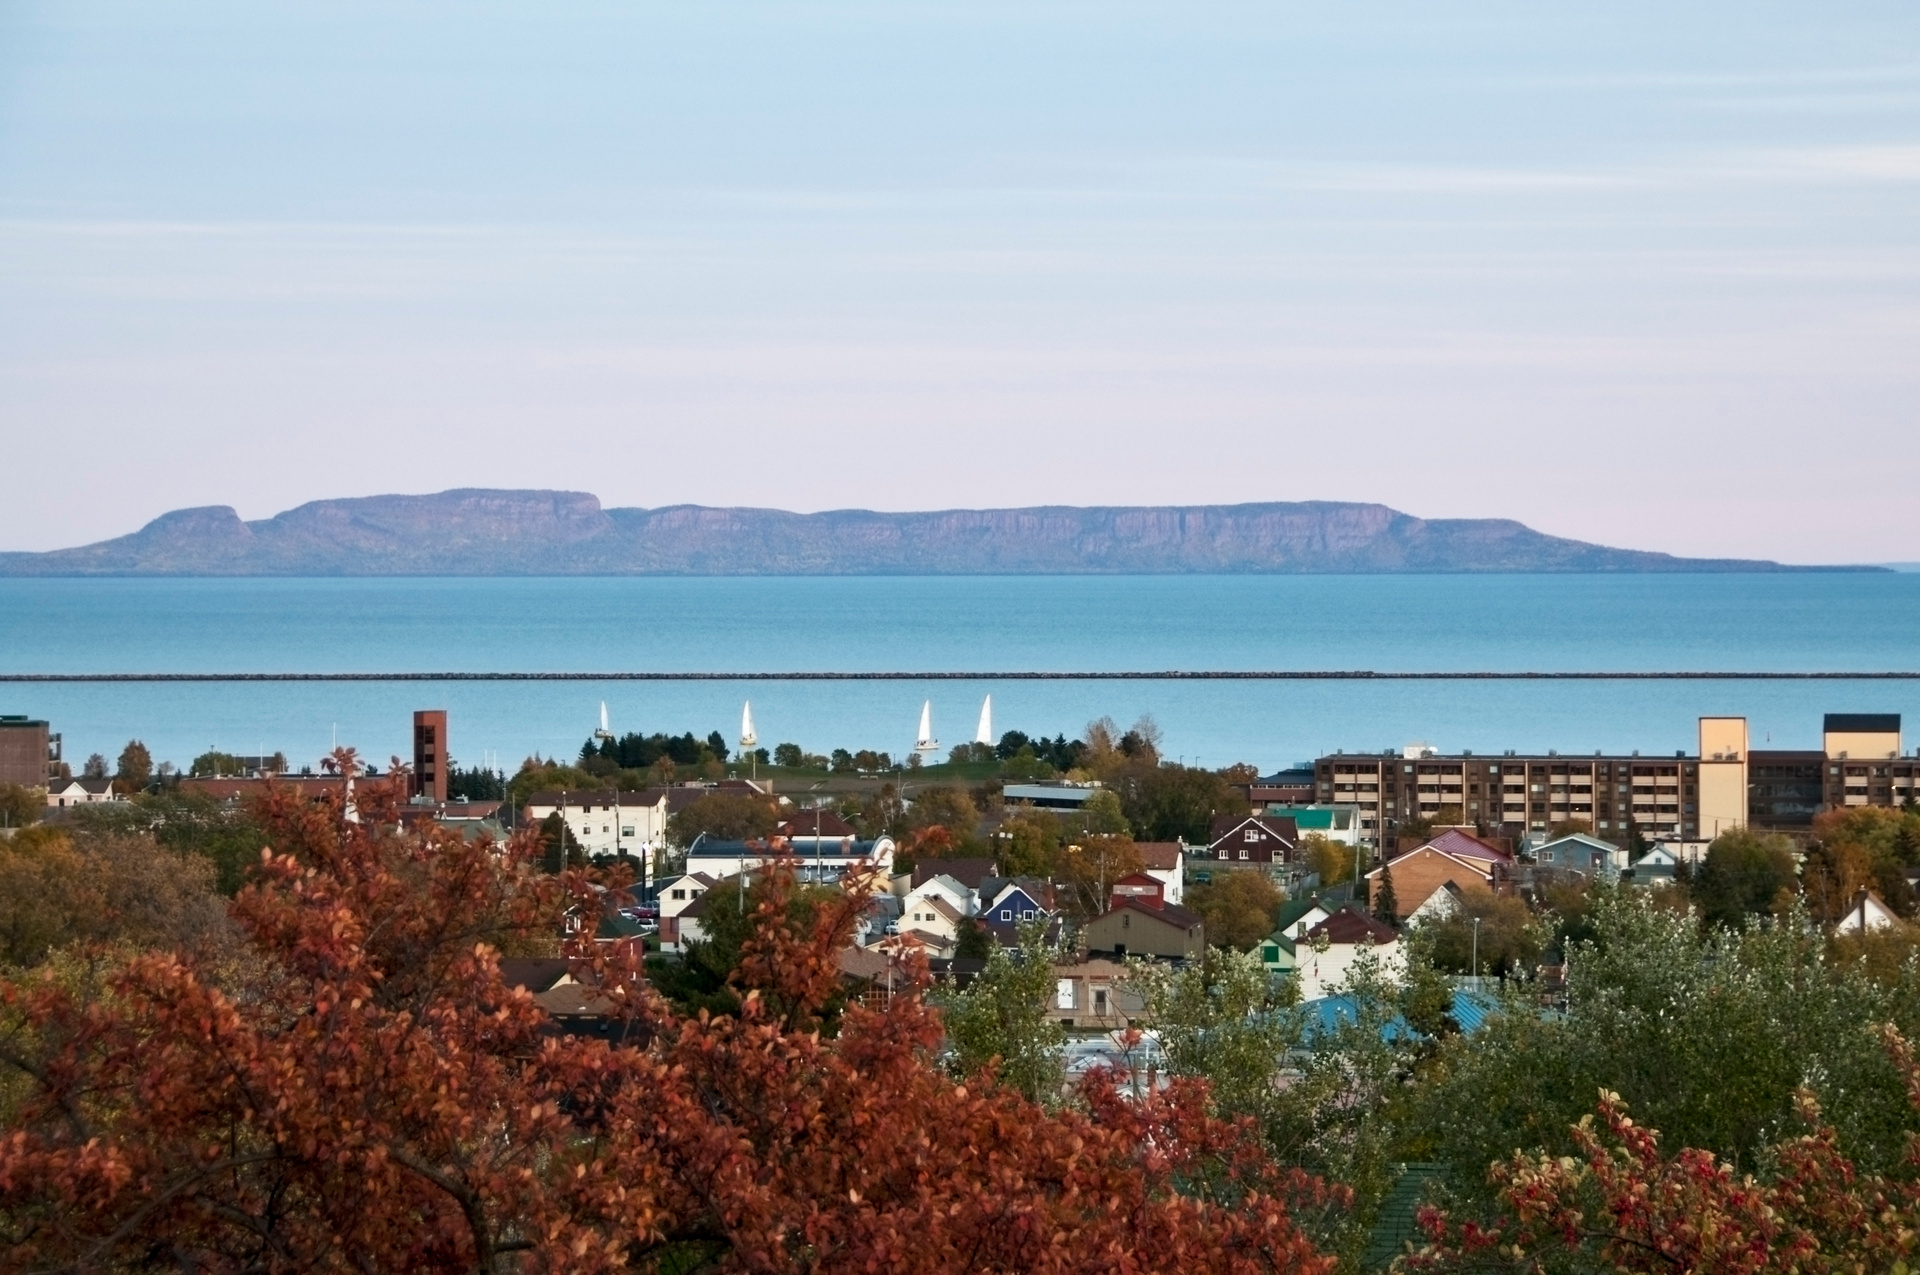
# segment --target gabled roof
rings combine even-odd
[[[1167,922],[1176,928],[1189,931],[1204,924],[1204,918],[1198,913],[1177,905],[1167,904],[1157,907],[1133,897],[1126,897],[1112,905],[1103,916],[1110,916],[1127,909]]]
[[[1366,874],[1366,879],[1371,880],[1380,876],[1390,868],[1418,855],[1430,853],[1458,865],[1464,871],[1471,872],[1483,880],[1491,880],[1496,863],[1501,862],[1450,854],[1441,849],[1433,843],[1424,843],[1420,846],[1396,856],[1385,865]]]
[[[1514,856],[1496,846],[1460,829],[1448,829],[1424,843],[1456,858],[1511,864]]]
[[[1256,827],[1270,836],[1290,846],[1297,845],[1299,837],[1297,825],[1291,817],[1267,815],[1230,816],[1216,816],[1211,822],[1208,846],[1216,846],[1223,840],[1250,826]]]
[[[1537,850],[1571,848],[1576,844],[1582,845],[1611,854],[1619,851],[1619,846],[1585,833],[1574,832],[1542,844]]]
[[[1135,842],[1134,847],[1141,857],[1144,868],[1151,871],[1172,871],[1180,866],[1183,849],[1182,843],[1177,842]]]
[[[507,987],[520,987],[536,993],[545,991],[566,979],[570,971],[570,961],[562,958],[501,957],[498,963],[502,981]]]
[[[1307,939],[1324,938],[1334,944],[1357,944],[1368,940],[1380,944],[1392,942],[1399,937],[1396,930],[1369,915],[1350,907],[1340,910],[1308,931]]]
[[[959,857],[955,858],[929,858],[916,862],[912,876],[912,887],[917,888],[937,874],[951,877],[969,890],[978,891],[983,881],[995,874],[995,863],[991,858]]]
[[[981,911],[983,916],[992,909],[997,907],[1011,894],[1018,893],[1040,910],[1048,907],[1047,891],[1044,885],[1030,880],[995,878],[986,883],[992,887],[992,894],[987,893],[984,887],[980,896],[982,903]]]
[[[1283,902],[1277,912],[1275,934],[1290,934],[1300,920],[1321,906],[1317,897],[1287,899]]]
[[[776,826],[775,833],[790,839],[841,838],[858,836],[856,830],[836,812],[822,809],[802,811],[780,821]]]

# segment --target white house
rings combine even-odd
[[[65,780],[49,780],[46,802],[49,807],[65,807],[112,802],[119,799],[113,790],[112,781],[106,778],[77,778]]]
[[[1860,934],[1893,929],[1900,923],[1896,914],[1870,890],[1862,889],[1856,893],[1848,911],[1836,923],[1835,932],[1841,934]]]
[[[1372,953],[1385,978],[1397,983],[1404,978],[1408,961],[1405,946],[1398,934],[1390,927],[1359,910],[1345,907],[1309,930],[1295,945],[1296,976],[1302,1001],[1312,1000],[1338,992],[1345,984],[1352,969],[1363,953]]]
[[[683,932],[682,917],[689,907],[717,883],[717,879],[704,873],[690,873],[664,881],[659,886],[657,899],[659,910],[659,938],[663,950],[680,951]]]
[[[761,869],[776,861],[787,861],[802,882],[831,883],[850,871],[872,872],[880,882],[886,881],[892,866],[896,843],[886,835],[873,840],[841,839],[836,841],[790,842],[778,837],[762,841],[722,841],[701,836],[686,850],[685,865],[689,871],[700,871],[716,877]]]
[[[530,794],[522,807],[522,819],[536,824],[558,812],[587,855],[640,854],[663,845],[670,804],[666,790],[656,789],[643,793],[608,790],[591,791],[538,791]]]
[[[1164,901],[1178,906],[1183,903],[1185,868],[1188,848],[1183,841],[1168,842],[1136,842],[1135,847],[1143,861],[1143,871],[1162,883]]]

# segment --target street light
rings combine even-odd
[[[1482,918],[1472,917],[1473,931],[1472,962],[1472,974],[1476,981],[1478,977],[1478,959],[1477,955],[1478,943],[1478,936]]]

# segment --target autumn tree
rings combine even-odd
[[[1255,947],[1275,929],[1278,911],[1286,897],[1264,872],[1254,869],[1216,871],[1211,881],[1190,886],[1184,895],[1184,905],[1205,918],[1207,943],[1242,951]]]
[[[1059,819],[1046,811],[1028,808],[1018,810],[1002,822],[994,836],[994,855],[999,871],[1006,876],[1047,876],[1052,872],[1061,844],[1062,831]]]
[[[1357,848],[1333,840],[1319,832],[1308,832],[1301,837],[1298,848],[1299,859],[1318,875],[1323,886],[1331,886],[1354,878],[1361,853]]]
[[[1112,884],[1120,878],[1144,870],[1144,860],[1131,837],[1123,835],[1082,836],[1063,847],[1056,857],[1053,880],[1064,891],[1066,908],[1079,918],[1095,917],[1107,911]]]
[[[133,739],[128,742],[119,755],[115,780],[116,790],[125,795],[143,792],[151,781],[153,773],[153,762],[150,752],[141,740]]]
[[[340,801],[273,795],[262,812],[275,844],[231,909],[255,957],[243,995],[220,987],[180,953],[126,960],[93,998],[70,979],[0,982],[0,1006],[15,1024],[0,1057],[31,1085],[0,1141],[0,1236],[19,1268],[450,1272],[676,1270],[783,1272],[1297,1272],[1326,1275],[1330,1267],[1291,1219],[1326,1204],[1327,1189],[1266,1157],[1251,1129],[1215,1118],[1194,1080],[1123,1102],[1107,1078],[1093,1077],[1078,1107],[1050,1113],[988,1076],[957,1084],[930,1063],[944,1033],[913,972],[885,1011],[849,1006],[836,1037],[819,1033],[820,1012],[842,981],[835,959],[863,902],[855,890],[800,927],[781,892],[791,875],[776,870],[735,975],[740,1015],[681,1017],[641,980],[633,951],[576,943],[574,971],[606,1016],[651,1038],[645,1050],[556,1034],[528,994],[502,984],[495,953],[514,936],[555,926],[568,897],[587,898],[586,880],[537,873],[530,832],[499,848],[424,824],[402,831],[391,786],[365,785],[350,821]]]

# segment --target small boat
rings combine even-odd
[[[983,702],[976,734],[975,742],[982,744],[991,745],[995,743],[992,733],[992,706],[991,695],[987,694]]]
[[[938,740],[933,737],[931,723],[931,701],[924,702],[920,721],[917,740],[913,752],[928,754],[937,752],[940,746]]]
[[[743,702],[743,712],[739,743],[742,750],[750,751],[756,747],[758,742],[752,718],[750,701]]]
[[[593,737],[600,740],[611,741],[614,737],[610,730],[607,704],[603,700],[600,704],[600,712],[599,727],[594,733]]]

